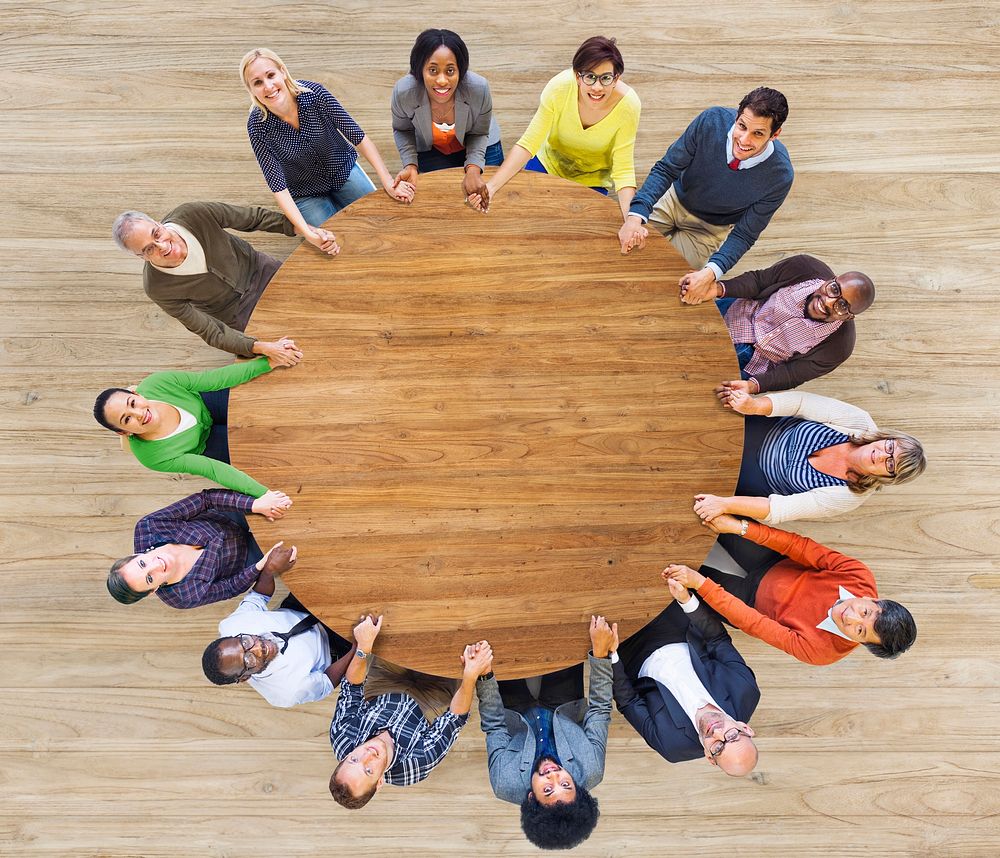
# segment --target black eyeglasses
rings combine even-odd
[[[749,736],[749,733],[739,728],[734,727],[727,731],[722,740],[717,741],[710,746],[709,750],[711,758],[714,759],[720,755],[728,743],[734,743],[739,741],[740,736]]]
[[[592,72],[577,73],[577,75],[586,85],[591,86],[599,81],[605,87],[612,85],[618,76],[616,73],[608,73],[597,75]]]
[[[238,638],[243,650],[243,662],[244,670],[240,673],[238,679],[246,675],[251,675],[253,670],[258,666],[258,659],[251,651],[256,642],[253,636],[245,634],[239,634]]]
[[[837,299],[834,304],[834,313],[839,316],[849,317],[853,316],[849,302],[843,298],[842,288],[835,278],[827,284],[824,284],[819,290],[824,296]]]

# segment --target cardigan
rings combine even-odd
[[[830,372],[846,360],[852,354],[856,339],[855,321],[851,319],[844,322],[823,341],[803,354],[794,356],[786,362],[775,365],[755,377],[761,393],[792,388]],[[768,268],[746,272],[732,279],[726,278],[724,285],[726,298],[751,298],[763,302],[779,289],[811,279],[829,280],[835,277],[832,269],[820,260],[807,255],[797,255],[782,260]]]
[[[177,275],[159,270],[146,261],[143,270],[144,291],[164,312],[175,318],[209,345],[242,357],[251,357],[255,339],[233,328],[242,298],[250,286],[253,270],[254,248],[244,240],[226,232],[226,228],[244,231],[263,231],[293,236],[294,228],[284,215],[258,206],[235,206],[219,202],[188,202],[177,207],[164,216],[163,223],[176,223],[190,231],[203,246],[208,272],[201,274]]]
[[[816,627],[839,599],[839,587],[843,586],[856,596],[878,598],[874,576],[866,565],[803,536],[750,521],[746,538],[786,556],[765,572],[759,584],[752,607],[725,591],[719,584],[707,578],[697,591],[700,597],[734,626],[808,664],[825,665],[839,661],[859,644]]]
[[[796,417],[821,423],[838,432],[848,435],[877,432],[878,428],[868,412],[847,403],[808,392],[788,391],[768,394],[772,404],[772,417]],[[815,488],[809,491],[790,495],[769,494],[770,514],[761,522],[771,525],[795,519],[808,520],[823,519],[851,511],[865,502],[875,492],[855,493],[846,485]],[[754,451],[747,450],[745,454],[753,455]]]
[[[150,374],[138,386],[136,391],[146,398],[165,402],[188,412],[196,418],[194,425],[167,438],[156,440],[147,440],[135,435],[129,436],[129,446],[140,463],[152,470],[171,473],[187,473],[205,477],[227,488],[258,498],[268,491],[266,487],[231,465],[202,455],[212,426],[212,418],[200,395],[202,391],[215,391],[240,385],[272,370],[265,356],[251,361],[241,362],[203,372],[166,371]]]
[[[487,79],[467,70],[455,92],[455,138],[466,150],[465,164],[484,168],[486,147],[501,141],[500,129],[493,113],[492,97]],[[403,167],[418,164],[417,153],[430,151],[433,146],[432,122],[429,98],[424,82],[408,74],[396,82],[392,92],[391,103],[393,134]]]
[[[602,120],[586,129],[582,125],[579,112],[577,79],[573,69],[567,69],[552,78],[543,89],[537,111],[517,144],[539,158],[548,173],[588,186],[619,190],[624,187],[635,187],[634,147],[641,110],[641,103],[635,91],[630,89]]]

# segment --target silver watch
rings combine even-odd
[[[368,654],[359,648],[357,648],[355,652],[355,656],[359,659],[363,660],[366,659]]]

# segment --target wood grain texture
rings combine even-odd
[[[601,821],[579,855],[918,856],[993,857],[1000,853],[998,786],[1000,571],[998,269],[1000,10],[992,3],[838,0],[756,4],[597,0],[494,5],[387,2],[184,4],[0,1],[4,24],[0,322],[0,641],[5,659],[0,698],[0,854],[16,856],[414,855],[537,855],[518,829],[517,809],[492,797],[476,713],[441,768],[417,788],[384,791],[360,814],[341,812],[325,793],[332,760],[326,735],[334,699],[287,711],[273,709],[246,688],[211,688],[200,674],[199,656],[231,602],[179,613],[150,600],[125,608],[103,591],[107,565],[129,550],[136,518],[208,484],[142,470],[89,416],[95,391],[162,369],[214,367],[227,362],[143,298],[137,262],[112,247],[109,224],[127,207],[159,214],[196,198],[273,205],[244,135],[247,97],[235,75],[239,57],[254,44],[276,48],[297,75],[323,82],[338,96],[397,170],[388,112],[390,87],[404,72],[413,36],[426,26],[449,26],[466,37],[475,70],[489,78],[507,151],[529,121],[543,85],[595,31],[617,36],[643,110],[635,154],[640,179],[703,106],[734,103],[754,85],[773,85],[787,94],[792,109],[782,134],[797,170],[793,191],[738,270],[767,266],[790,253],[812,252],[839,270],[865,270],[878,284],[877,303],[858,320],[859,343],[850,361],[807,388],[850,401],[924,441],[931,465],[917,482],[881,493],[848,519],[792,526],[873,566],[882,592],[911,606],[920,630],[914,650],[887,664],[858,653],[829,668],[811,669],[753,639],[733,635],[763,688],[755,718],[762,760],[752,778],[731,780],[695,762],[673,766],[658,758],[616,713],[610,732]],[[543,387],[521,386],[515,399],[496,387],[471,402],[481,411],[507,409],[507,433],[486,444],[473,423],[453,417],[447,438],[435,423],[429,373],[366,379],[369,404],[344,411],[337,439],[308,453],[385,479],[391,468],[424,474],[442,460],[459,473],[479,466],[494,472],[562,450],[566,469],[585,457],[659,458],[663,430],[619,432],[619,417],[576,401],[588,431],[557,414],[529,449],[518,430],[545,399]],[[651,578],[668,559],[698,562],[701,544],[682,543],[664,557],[665,527],[634,522],[628,509],[579,526],[568,543],[547,550],[543,533],[522,557],[528,578],[552,549],[578,567],[635,539],[636,575]],[[411,318],[435,333],[476,327],[478,319],[415,302],[384,306],[381,325],[352,325],[338,286],[309,293],[350,343],[380,357],[415,343]],[[394,518],[394,536],[417,564],[431,536],[437,567],[448,570],[461,556],[446,513]],[[650,308],[614,321],[648,337],[629,353],[636,367],[654,362],[663,319],[685,311],[667,286],[649,289]],[[594,255],[618,253],[611,237],[585,221],[576,225],[587,255],[563,304],[570,314],[604,288]],[[455,347],[491,338],[509,347],[557,320],[495,301],[497,325]],[[455,276],[480,260],[446,239],[469,213],[460,206],[422,235]],[[278,471],[287,464],[259,427],[245,425],[239,444],[256,467]],[[571,350],[584,380],[600,378],[601,332],[577,328]],[[403,439],[376,440],[397,403],[430,414]],[[380,253],[379,229],[343,234],[345,253],[330,269]],[[285,260],[299,245],[295,238],[254,234],[255,246]],[[339,570],[366,560],[363,542],[328,549]],[[282,408],[295,409],[293,373],[267,389]],[[509,530],[526,532],[538,509],[507,506]],[[632,507],[656,505],[654,478],[637,479]],[[622,380],[632,420],[656,410]],[[356,379],[371,360],[363,351],[345,359],[343,372]],[[725,458],[729,430],[722,421],[709,456]],[[311,317],[299,310],[284,321],[308,338]],[[503,528],[478,533],[501,560]],[[520,298],[543,298],[553,270]],[[343,509],[342,525],[360,529],[364,513]],[[543,513],[554,522],[574,509],[570,500]],[[508,358],[515,375],[527,364],[525,346]],[[598,495],[607,475],[589,476],[583,490]]]
[[[250,324],[263,332],[294,330],[307,359],[291,372],[276,372],[231,392],[230,447],[233,464],[295,497],[294,514],[257,533],[268,546],[279,537],[299,547],[299,562],[285,580],[305,606],[347,637],[361,614],[385,615],[376,651],[391,661],[440,675],[461,676],[460,651],[473,639],[487,638],[496,649],[495,670],[509,677],[538,675],[582,660],[590,646],[586,628],[592,614],[608,615],[631,634],[663,609],[665,592],[647,573],[670,550],[702,558],[714,540],[689,512],[691,496],[700,489],[730,494],[738,474],[743,432],[711,395],[714,383],[738,373],[728,333],[713,304],[687,308],[667,298],[687,268],[679,254],[658,234],[643,252],[624,258],[606,237],[615,233],[622,217],[614,201],[554,176],[524,172],[510,182],[485,216],[462,205],[460,169],[421,176],[415,202],[404,207],[377,193],[360,200],[325,223],[349,249],[333,260],[304,245],[288,258],[256,308]]]

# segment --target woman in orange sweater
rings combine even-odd
[[[874,577],[867,565],[821,545],[807,537],[722,514],[707,524],[719,534],[735,534],[763,548],[766,552],[729,552],[746,567],[746,579],[704,566],[697,572],[684,565],[668,565],[662,574],[664,580],[672,578],[691,589],[734,626],[808,664],[824,665],[839,661],[861,643],[879,658],[894,658],[910,647],[916,636],[916,625],[910,612],[897,602],[878,598]],[[747,555],[756,562],[746,563]]]

